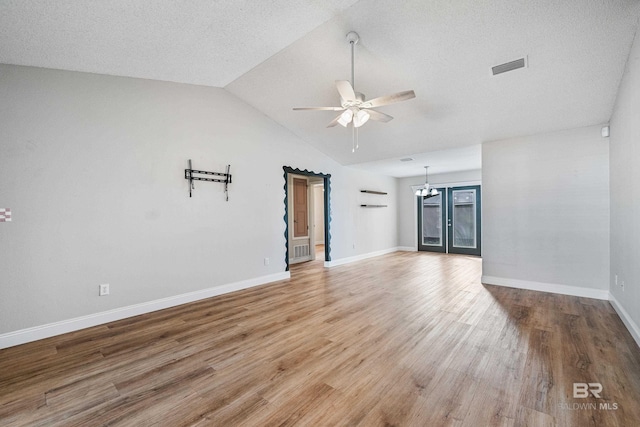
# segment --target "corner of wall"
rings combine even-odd
[[[632,336],[639,348],[640,346],[640,326],[638,326],[617,299],[612,295],[610,295],[610,301],[612,306]]]

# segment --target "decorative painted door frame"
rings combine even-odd
[[[286,271],[289,271],[289,199],[290,195],[289,182],[289,174],[315,177],[319,177],[323,179],[324,189],[324,229],[325,251],[325,261],[331,261],[331,248],[330,244],[331,240],[330,227],[331,218],[330,199],[330,195],[331,191],[330,182],[331,175],[306,170],[296,169],[289,166],[283,166],[284,174],[284,185],[285,195],[284,200],[285,212],[284,216],[285,226],[285,253]]]

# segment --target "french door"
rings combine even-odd
[[[442,188],[438,188],[438,196],[418,196],[418,250],[422,251],[443,252],[447,251],[446,241],[447,237],[445,233],[446,215],[447,204],[446,203],[446,189]]]
[[[418,196],[418,250],[426,251],[474,255],[481,256],[481,192],[480,185],[470,186],[444,188],[438,188],[439,195],[435,196]]]

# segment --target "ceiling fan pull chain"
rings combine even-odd
[[[359,147],[360,149],[360,140],[359,136],[360,134],[358,132],[358,128],[356,128],[356,151]]]
[[[352,130],[352,153],[354,153],[356,148],[356,141],[355,143],[356,135],[356,129],[352,122],[351,124]]]

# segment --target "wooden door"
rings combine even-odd
[[[305,179],[293,178],[294,195],[293,199],[294,205],[294,233],[293,237],[308,237],[308,220],[309,216],[308,209],[307,186],[307,182]]]

